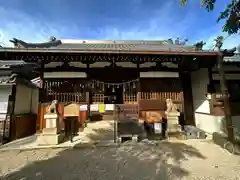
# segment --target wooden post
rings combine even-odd
[[[138,107],[137,105],[138,109],[137,108],[138,111],[138,119],[140,116],[140,111],[139,104],[141,97],[141,93],[140,78],[140,65],[138,61],[137,63],[137,71],[138,75],[137,88],[136,86],[137,90],[137,95],[136,93],[137,97],[137,103]]]
[[[39,95],[39,101],[41,104],[44,100],[44,91],[45,87],[44,72],[44,63],[45,62],[41,61],[40,76],[40,87],[39,92],[40,90]]]
[[[114,138],[113,136],[114,140],[114,143],[118,142],[117,141],[118,136],[117,131],[117,123],[118,123],[117,118],[117,114],[116,110],[117,112],[117,107],[115,103],[114,106],[113,112],[114,122]]]
[[[85,122],[85,127],[86,127],[88,122],[90,122],[91,116],[90,112],[91,113],[90,107],[91,105],[91,96],[90,98],[91,95],[90,90],[91,92],[89,85],[91,84],[87,84],[87,88],[85,84],[85,87],[87,90],[88,91],[86,95],[87,95],[87,104],[88,102],[87,107],[87,120],[83,122]],[[87,64],[87,73],[89,70],[90,66],[91,65]]]
[[[224,104],[224,111],[226,123],[226,128],[228,133],[228,137],[229,141],[234,141],[234,134],[233,130],[232,121],[231,113],[229,101],[229,95],[227,86],[226,81],[225,73],[223,67],[223,56],[219,48],[219,53],[217,61],[218,66],[218,70],[220,77],[220,83],[222,96]]]

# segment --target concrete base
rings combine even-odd
[[[63,142],[64,136],[63,134],[43,134],[39,135],[37,141],[39,146],[40,145],[56,145],[62,142]]]

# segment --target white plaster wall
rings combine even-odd
[[[87,76],[88,75],[84,72],[44,72],[44,78],[86,78]]]
[[[30,88],[23,84],[17,84],[16,87],[16,93],[15,106],[14,113],[17,114],[21,114],[30,113],[31,111],[31,88]]]
[[[206,68],[204,68],[197,71],[192,72],[191,75],[192,87],[193,103],[194,111],[196,115],[196,112],[205,113],[210,113],[210,109],[209,102],[210,101],[206,100],[205,95],[207,92],[207,85],[209,84],[208,69]],[[195,118],[197,118],[196,116],[195,114]]]
[[[191,73],[192,83],[193,104],[194,108],[195,122],[196,126],[201,129],[208,133],[212,134],[214,132],[225,133],[226,131],[226,124],[224,118],[224,116],[218,116],[210,115],[210,110],[209,101],[205,99],[205,95],[207,92],[207,86],[209,83],[208,73],[207,69],[201,69],[199,70]],[[234,127],[237,132],[240,132],[240,116],[233,116],[232,119],[232,123]],[[216,77],[219,76],[216,74],[212,76],[214,77],[212,78],[217,79]],[[232,79],[232,77],[227,76],[226,75],[227,79]],[[235,78],[240,79],[240,76],[238,77],[235,76]]]
[[[222,133],[226,134],[227,132],[226,128],[226,124],[224,116],[216,116],[208,114],[195,113],[196,121],[196,126],[201,129],[210,134],[214,133],[215,132]],[[239,136],[240,132],[240,116],[232,116],[232,124],[234,128],[235,136],[235,137]]]
[[[158,71],[155,71],[151,72],[140,72],[140,77],[145,78],[153,77],[160,78],[160,77],[165,78],[165,77],[168,78],[168,77],[171,78],[177,78],[179,77],[179,73],[177,72],[172,72]]]
[[[7,112],[7,108],[8,104],[9,94],[10,96],[12,91],[12,87],[11,85],[7,86],[3,85],[5,86],[0,86],[0,121],[4,120],[6,116]]]
[[[216,116],[208,114],[196,113],[195,114],[195,122],[197,127],[201,129],[210,134],[211,134],[215,132],[219,132],[220,133],[224,132],[223,125],[224,116]]]

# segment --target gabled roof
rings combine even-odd
[[[13,43],[15,48],[26,49],[24,48],[30,49],[34,48],[41,49],[49,49],[49,52],[51,51],[50,49],[52,49],[52,51],[58,51],[56,50],[63,51],[67,50],[70,51],[114,51],[122,52],[124,51],[128,51],[132,52],[137,51],[161,51],[184,52],[197,52],[195,51],[199,49],[195,45],[191,46],[185,46],[185,41],[181,42],[179,41],[176,45],[171,39],[165,40],[156,41],[136,40],[56,40],[56,38],[51,38],[51,40],[47,42],[43,43],[28,43],[24,41],[14,38],[12,39],[14,40],[9,40]],[[7,51],[7,48],[3,48],[1,49],[6,49]]]

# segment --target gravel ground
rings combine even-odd
[[[161,142],[158,146],[150,145],[142,145],[130,146],[97,148],[93,149],[50,149],[26,151],[19,152],[19,151],[0,152],[0,171],[1,179],[21,180],[25,179],[34,180],[40,179],[49,180],[75,180],[79,179],[84,180],[162,180],[189,179],[193,180],[197,179],[206,180],[214,179],[219,180],[235,180],[240,179],[240,156],[231,155],[222,149],[208,141],[190,140],[182,142],[180,141],[166,142]]]

